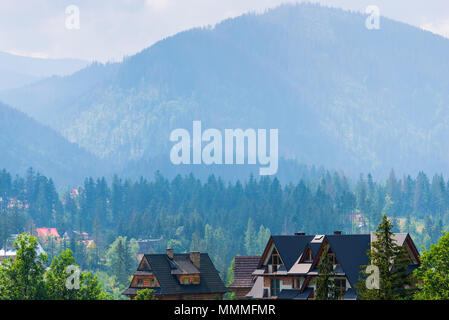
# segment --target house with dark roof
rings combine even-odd
[[[223,295],[229,291],[223,283],[216,269],[207,253],[193,252],[182,254],[174,254],[173,249],[167,249],[165,254],[145,254],[142,258],[137,270],[134,274],[129,287],[123,294],[133,299],[141,289],[154,289],[156,297],[160,300],[203,300],[222,299]]]
[[[252,272],[255,279],[254,286],[247,295],[248,298],[259,299],[288,299],[305,300],[313,298],[316,290],[316,281],[319,274],[317,266],[323,253],[332,261],[334,270],[334,277],[342,299],[353,300],[357,299],[355,287],[359,280],[360,271],[364,265],[369,265],[369,260],[367,252],[375,238],[375,234],[345,235],[338,231],[331,235],[306,235],[302,232],[291,235],[271,236],[256,269]],[[393,235],[397,243],[406,249],[410,262],[408,270],[410,273],[420,265],[420,257],[417,249],[408,233],[397,233]]]
[[[232,283],[228,287],[235,295],[236,299],[246,299],[246,296],[253,287],[255,282],[255,278],[252,274],[257,267],[259,263],[261,256],[236,256],[234,261],[234,265],[233,269],[234,273],[234,278]]]

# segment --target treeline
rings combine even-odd
[[[125,242],[136,250],[136,239],[163,239],[154,243],[152,250],[161,252],[167,247],[173,247],[176,253],[197,250],[209,253],[225,281],[226,272],[235,254],[260,254],[270,234],[290,234],[297,231],[302,231],[312,234],[327,234],[339,229],[347,233],[362,233],[374,230],[379,223],[383,212],[393,219],[397,231],[410,232],[417,245],[429,246],[440,238],[443,225],[447,225],[449,202],[449,181],[436,174],[430,181],[422,171],[415,179],[409,175],[397,180],[393,171],[386,182],[375,182],[371,175],[361,176],[355,184],[338,172],[324,172],[318,179],[303,179],[299,183],[282,185],[276,178],[250,176],[246,182],[226,182],[214,176],[203,182],[191,175],[176,177],[170,181],[157,172],[152,180],[141,179],[136,181],[124,180],[115,176],[109,184],[105,178],[95,179],[87,178],[82,186],[58,193],[51,179],[34,172],[31,168],[24,177],[13,177],[6,171],[0,172],[0,245],[4,244],[10,234],[25,232],[34,233],[35,227],[56,227],[61,235],[74,230],[88,232],[94,241],[95,248],[89,249],[73,240],[52,246],[50,241],[45,245],[47,253],[52,257],[65,248],[71,249],[79,265],[84,269],[116,275],[123,285],[126,281],[125,273],[132,269],[128,266],[115,267],[122,271],[113,271],[107,252],[120,237],[126,237]],[[125,256],[130,257],[130,249],[126,249]]]

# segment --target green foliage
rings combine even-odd
[[[143,290],[139,290],[135,298],[135,300],[157,300],[157,298],[153,289],[141,289]]]
[[[203,182],[193,176],[178,176],[170,181],[157,172],[153,180],[122,180],[116,176],[109,185],[104,177],[98,179],[86,178],[82,186],[58,194],[51,179],[29,170],[25,177],[14,177],[4,170],[0,172],[0,243],[4,246],[9,244],[11,234],[27,231],[34,233],[37,227],[54,226],[62,236],[66,230],[72,234],[69,240],[56,241],[49,239],[42,244],[50,259],[66,249],[70,249],[78,265],[84,270],[88,270],[101,277],[105,290],[116,298],[123,298],[120,294],[129,284],[129,278],[135,270],[137,244],[132,239],[163,239],[153,242],[152,252],[164,252],[167,247],[174,247],[176,252],[200,251],[208,253],[225,282],[230,263],[236,254],[261,254],[271,233],[276,234],[290,234],[301,230],[311,234],[326,234],[338,229],[348,233],[366,233],[376,227],[381,219],[381,211],[387,206],[401,232],[410,232],[415,243],[427,247],[438,240],[442,230],[449,222],[449,194],[443,178],[438,175],[434,176],[431,185],[423,172],[415,178],[406,175],[400,182],[392,176],[384,183],[374,181],[371,175],[360,177],[354,187],[344,175],[312,167],[299,173],[304,177],[299,183],[282,185],[276,178],[264,177],[256,179],[252,176],[243,184],[239,181],[226,183],[213,175]],[[87,248],[81,237],[73,234],[73,230],[87,232],[94,241],[95,248]],[[127,246],[121,239],[126,236]],[[353,220],[355,214],[361,217]]]
[[[419,290],[414,297],[418,300],[449,300],[449,294],[449,233],[445,233],[441,238],[437,244],[432,244],[429,250],[424,251],[421,257],[421,265],[414,273],[417,278]]]
[[[129,278],[131,274],[135,271],[138,262],[137,257],[138,245],[135,239],[130,239],[128,242],[127,237],[118,237],[111,245],[108,250],[106,254],[107,264],[111,270],[111,274],[116,277],[118,283],[124,285],[129,283]]]
[[[102,288],[96,277],[86,272],[80,272],[79,288],[69,289],[66,284],[70,274],[66,273],[66,268],[70,266],[76,266],[76,262],[72,255],[71,251],[67,249],[54,258],[48,271],[45,271],[46,256],[42,254],[38,256],[38,243],[36,238],[28,234],[19,234],[14,244],[17,251],[16,259],[8,259],[0,264],[0,300],[41,300],[45,299],[54,300],[102,300],[108,298],[108,295],[102,291]]]
[[[234,280],[234,274],[235,258],[233,258],[231,262],[230,266],[227,271],[226,280],[226,286],[229,286]]]
[[[74,258],[70,249],[66,249],[53,259],[49,269],[46,273],[45,277],[46,281],[47,293],[49,299],[56,300],[75,300],[77,297],[77,290],[67,288],[66,282],[69,275],[66,271],[66,268],[70,266],[76,266],[76,262]]]
[[[79,285],[79,289],[75,288],[69,289],[67,286],[67,279],[71,274],[67,272],[67,268],[70,266],[78,267],[70,249],[66,249],[53,259],[50,269],[46,272],[45,276],[47,292],[47,297],[52,300],[104,300],[108,298],[108,295],[102,291],[102,286],[97,277],[87,272],[80,272]]]
[[[36,238],[28,234],[20,234],[13,244],[16,250],[16,259],[8,258],[0,264],[0,300],[33,300],[46,299],[44,278],[45,268],[44,264],[47,262],[47,257],[43,254],[38,255],[38,242]]]
[[[81,285],[78,291],[78,300],[104,300],[109,299],[109,295],[102,291],[102,286],[99,282],[97,276],[92,274],[88,272],[82,272],[80,278]]]
[[[333,268],[333,262],[328,258],[329,244],[324,249],[319,261],[318,268],[318,272],[319,276],[317,278],[315,300],[338,300],[340,293],[336,285],[334,277],[335,275]]]
[[[364,278],[370,275],[365,273],[366,266],[362,266],[362,276],[357,288],[357,293],[359,298],[365,300],[388,300],[409,299],[411,296],[411,292],[408,288],[412,283],[411,277],[407,272],[407,268],[410,262],[405,249],[401,246],[397,244],[393,237],[393,224],[384,213],[375,234],[377,239],[371,243],[371,248],[367,251],[371,264],[379,267],[379,289],[367,289]]]

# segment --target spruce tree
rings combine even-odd
[[[360,282],[357,286],[357,293],[359,298],[365,300],[390,300],[407,299],[411,297],[411,291],[405,288],[411,283],[411,277],[407,272],[407,268],[409,263],[409,259],[404,248],[398,244],[394,238],[393,225],[386,215],[384,214],[375,234],[376,240],[371,243],[371,247],[367,253],[372,265],[379,267],[379,289],[370,289],[366,288],[365,278],[370,275],[365,272],[367,266],[363,266]]]
[[[316,290],[315,299],[320,300],[335,300],[339,298],[339,291],[336,285],[334,277],[333,262],[328,258],[329,245],[326,245],[320,259],[318,266],[318,274]]]

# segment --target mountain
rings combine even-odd
[[[94,156],[74,144],[70,143],[59,134],[47,127],[42,125],[28,116],[17,110],[1,103],[0,104],[0,148],[1,152],[0,161],[0,168],[5,168],[9,171],[16,174],[23,174],[29,167],[33,167],[34,170],[53,178],[54,180],[62,185],[77,183],[81,183],[84,176],[103,172],[105,166],[98,161]]]
[[[380,30],[368,30],[365,26],[366,15],[312,4],[280,6],[263,14],[248,14],[224,21],[216,26],[189,30],[163,40],[120,63],[91,66],[69,77],[53,78],[22,88],[0,93],[0,98],[55,129],[70,141],[78,144],[101,158],[114,158],[121,166],[163,156],[168,162],[171,145],[169,134],[174,128],[185,128],[192,132],[192,120],[201,120],[204,128],[279,128],[279,152],[281,157],[342,170],[356,175],[363,171],[385,176],[393,167],[398,173],[422,170],[449,173],[449,74],[449,40],[406,24],[382,18]]]
[[[54,75],[65,76],[69,75],[84,68],[88,65],[88,62],[82,60],[72,59],[45,59],[20,56],[2,52],[0,52],[0,90],[6,90],[21,87],[32,83],[47,77],[54,76]]]

